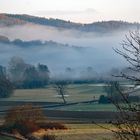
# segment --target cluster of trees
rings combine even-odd
[[[25,89],[39,88],[43,87],[47,85],[49,80],[49,75],[50,73],[48,68],[47,65],[42,64],[38,64],[36,68],[34,65],[33,65],[25,63],[23,59],[19,57],[12,57],[9,63],[8,69],[2,66],[0,66],[0,98],[2,98],[9,97],[13,92],[14,88],[25,88]]]
[[[50,73],[48,68],[47,65],[42,64],[38,64],[38,66],[36,67],[33,65],[25,63],[23,59],[19,57],[12,57],[9,63],[8,71],[9,73],[9,78],[12,82],[16,88],[38,88],[43,87],[48,84],[49,78],[49,73]]]

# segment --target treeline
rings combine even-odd
[[[37,40],[25,41],[20,39],[16,39],[12,41],[10,41],[8,37],[0,35],[0,43],[11,45],[14,45],[22,47],[26,47],[39,46],[53,46],[57,47],[55,46],[68,47],[72,47],[67,44],[63,44],[55,42],[51,40],[50,41],[46,41],[42,42],[41,40]]]
[[[48,19],[46,18],[33,16],[27,15],[23,14],[25,15],[13,14],[6,14],[7,17],[11,17],[15,19],[18,19],[22,21],[31,22],[36,24],[45,25],[57,27],[68,28],[75,28],[80,26],[78,25],[82,25],[80,24],[74,23],[72,22],[59,19],[54,19],[52,18]]]

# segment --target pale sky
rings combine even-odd
[[[0,12],[3,13],[25,14],[35,15],[50,18],[50,17],[73,21],[76,22],[88,23],[96,21],[109,20],[121,20],[133,22],[140,22],[140,0],[0,0]]]

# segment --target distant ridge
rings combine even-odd
[[[30,24],[35,24],[39,25],[48,26],[59,28],[68,29],[72,29],[87,32],[99,32],[103,33],[106,32],[110,32],[118,30],[123,30],[131,28],[135,28],[140,27],[140,24],[138,23],[133,23],[121,21],[110,21],[94,22],[89,24],[85,24],[77,23],[72,22],[59,19],[47,18],[40,17],[23,14],[22,15],[18,14],[0,14],[0,25],[7,26],[19,25]]]

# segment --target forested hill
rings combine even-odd
[[[138,23],[132,23],[121,21],[110,21],[94,22],[90,24],[86,24],[76,23],[59,19],[47,18],[33,16],[22,14],[24,15],[12,14],[0,14],[0,25],[7,26],[17,25],[30,24],[36,24],[46,26],[50,26],[58,28],[71,29],[73,29],[86,32],[102,32],[100,33],[107,32],[117,31],[123,30],[127,30],[132,28],[136,28],[140,27],[140,24]]]

